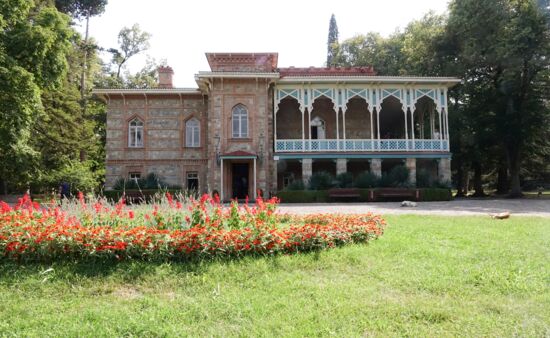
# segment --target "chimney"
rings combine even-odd
[[[158,68],[159,84],[158,82],[159,88],[173,88],[173,83],[172,78],[174,73],[172,68],[168,66],[161,66]]]

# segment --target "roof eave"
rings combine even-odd
[[[444,84],[450,87],[462,82],[459,78],[443,77],[395,77],[373,76],[287,76],[278,80],[277,82],[282,84],[291,83],[332,83],[336,82],[341,83],[358,83],[381,84],[430,84],[439,85]]]

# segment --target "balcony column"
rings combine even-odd
[[[443,149],[443,142],[442,135],[443,137],[442,124],[442,115],[441,108],[439,112],[438,110],[439,126],[438,131],[439,135],[440,145],[440,149]]]
[[[343,122],[343,139],[346,140],[346,128],[345,115],[346,117],[345,112],[345,111],[346,110],[342,109],[342,113],[343,119],[342,124]]]
[[[338,158],[336,161],[336,173],[337,175],[348,172],[347,171],[347,162],[348,160],[344,158]]]
[[[336,136],[337,144],[336,142],[337,148],[338,150],[339,148],[339,109],[337,106],[335,110],[336,112]]]
[[[405,131],[405,135],[406,147],[405,147],[408,151],[408,123],[407,119],[408,113],[408,109],[409,108],[405,107],[404,112],[404,119]]]
[[[370,131],[371,147],[373,147],[374,130],[373,125],[373,108],[371,107],[369,107],[370,126]]]
[[[370,172],[371,172],[378,177],[381,177],[382,175],[382,160],[379,158],[374,158],[370,160]]]
[[[379,110],[380,109],[376,108],[376,113],[377,131],[377,136],[378,144],[377,149],[380,150],[380,122],[379,124],[380,116]]]
[[[446,134],[446,139],[450,142],[449,124],[448,119],[448,103],[447,90],[445,87],[444,92],[444,96],[445,112],[445,116]]]
[[[408,140],[408,122],[409,94],[408,89],[402,89],[401,92],[401,102],[403,109],[404,115],[404,119],[405,139],[405,149],[407,150],[409,149]]]
[[[435,127],[434,110],[434,106],[432,105],[431,104],[429,109],[430,129],[430,139],[432,139],[432,141],[435,137]]]
[[[305,150],[305,125],[304,127],[305,122],[304,117],[305,119],[305,110],[303,106],[304,105],[300,105],[299,109],[301,113],[302,117],[301,127],[302,131],[302,150]]]
[[[451,169],[450,158],[440,158],[438,161],[438,176],[439,182],[444,183],[450,183],[451,181]]]
[[[414,120],[415,100],[415,92],[414,88],[411,88],[410,91],[411,104],[410,106],[411,120],[410,118],[411,124],[410,122],[411,130],[411,137],[412,143],[411,143],[413,151],[416,147],[415,146],[415,125]]]
[[[306,187],[312,175],[312,159],[310,158],[303,158],[301,162],[302,162],[302,180]]]
[[[406,166],[409,170],[409,181],[412,185],[416,185],[416,158],[407,158],[406,161]]]

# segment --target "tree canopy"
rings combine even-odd
[[[463,84],[455,87],[449,92],[451,140],[456,185],[461,193],[468,184],[468,171],[473,170],[474,186],[479,195],[483,194],[484,182],[496,187],[501,192],[509,191],[511,196],[521,196],[521,178],[531,178],[548,179],[550,158],[550,113],[548,104],[550,97],[549,85],[550,55],[549,4],[547,0],[455,0],[450,2],[448,16],[429,13],[387,37],[371,32],[348,39],[339,44],[335,56],[335,64],[341,66],[373,66],[378,75],[456,76],[463,79]]]

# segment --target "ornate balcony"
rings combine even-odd
[[[449,151],[449,145],[448,140],[432,139],[417,139],[413,140],[399,139],[345,139],[317,139],[313,140],[305,139],[279,139],[275,141],[275,153],[282,153],[317,152],[391,152],[395,151],[404,152],[444,152]]]

